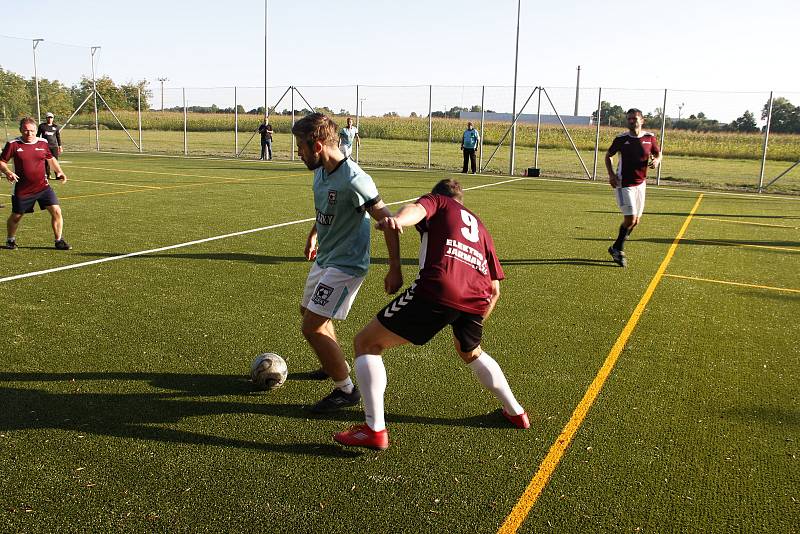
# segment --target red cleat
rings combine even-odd
[[[524,412],[518,415],[511,415],[503,408],[502,412],[506,419],[512,423],[516,427],[520,429],[529,429],[530,425],[528,414]]]
[[[334,434],[333,439],[342,445],[363,447],[378,450],[385,450],[389,447],[388,432],[386,429],[379,431],[375,431],[371,429],[365,424],[355,425],[344,431]]]

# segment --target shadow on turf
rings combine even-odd
[[[588,258],[552,258],[530,259],[509,259],[505,258],[500,260],[503,266],[520,265],[570,265],[583,266],[606,267],[617,267],[615,263],[611,260],[604,260]]]
[[[163,427],[196,417],[236,414],[250,414],[306,420],[313,419],[337,421],[349,424],[363,421],[362,412],[356,409],[320,414],[310,413],[308,405],[266,402],[269,398],[280,394],[254,392],[249,381],[240,375],[181,374],[161,373],[91,373],[0,373],[0,383],[23,382],[59,382],[59,389],[70,388],[68,392],[26,388],[0,387],[0,430],[56,429],[84,433],[175,443],[229,447],[290,454],[337,457],[355,457],[356,453],[328,443],[291,443],[283,444],[256,442]],[[499,410],[491,413],[459,418],[434,417],[415,415],[387,414],[387,419],[394,423],[412,423],[434,425],[507,429],[508,425]],[[145,381],[156,391],[144,393],[102,393],[82,390],[82,383],[98,381]],[[261,403],[206,399],[217,396],[255,396],[264,397]],[[289,380],[301,379],[307,373],[291,374]],[[265,424],[265,435],[270,430]]]
[[[731,246],[750,245],[766,247],[800,247],[800,242],[794,241],[784,241],[780,240],[772,241],[748,240],[715,239],[709,240],[681,239],[679,244],[684,245],[711,246]],[[638,238],[630,240],[633,242],[640,242],[662,244],[673,244],[674,238]],[[609,238],[598,238],[580,237],[575,239],[586,241],[597,241],[608,242]]]
[[[795,216],[779,215],[751,214],[714,213],[695,213],[693,217],[713,217],[736,218],[752,218],[775,219],[800,219],[800,217]],[[651,216],[677,216],[686,217],[691,214],[688,212],[653,212],[645,211],[644,217]],[[586,213],[613,214],[618,215],[621,213],[617,210],[586,210]]]

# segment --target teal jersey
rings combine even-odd
[[[474,129],[468,129],[464,131],[462,142],[462,147],[469,149],[474,149],[478,147],[480,137],[478,131]]]
[[[322,166],[315,170],[313,188],[316,212],[316,223],[318,246],[316,262],[320,267],[333,267],[355,276],[363,276],[367,271],[369,265],[370,233],[370,222],[367,209],[380,200],[378,191],[371,177],[362,170],[356,162],[346,158],[329,176]]]
[[[350,128],[345,127],[340,130],[339,135],[340,145],[343,145],[347,147],[352,147],[355,137],[358,133],[358,129],[354,126]]]

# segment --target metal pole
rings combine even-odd
[[[592,180],[596,180],[597,174],[597,170],[599,155],[599,143],[600,133],[602,94],[602,88],[598,88],[598,103],[596,113],[596,132],[594,152],[594,162],[593,167]]]
[[[264,124],[268,124],[266,123],[269,122],[269,107],[267,104],[267,0],[264,0]]]
[[[141,100],[141,88],[137,88],[137,104],[138,126],[139,152],[142,153],[143,151],[142,136],[142,123]]]
[[[515,56],[514,81],[513,93],[512,112],[513,121],[512,126],[510,148],[510,153],[509,174],[513,176],[515,169],[515,156],[516,134],[516,103],[517,83],[518,61],[519,37],[519,27],[521,4],[521,0],[518,0],[517,21]]]
[[[238,145],[239,143],[239,129],[238,106],[237,87],[234,87],[234,104],[235,126],[235,155],[238,159],[239,155]]]
[[[35,86],[36,94],[37,116],[37,121],[41,124],[40,98],[38,73],[37,66],[37,58],[36,51],[38,44],[45,39],[33,39],[33,60],[34,70]]]
[[[540,138],[541,116],[541,94],[542,92],[541,87],[538,87],[537,123],[536,132],[534,167],[539,168],[538,162],[539,152]]]
[[[3,122],[5,131],[6,141],[7,142],[9,138],[9,134],[7,124],[6,113],[6,109],[4,103],[2,107],[3,113]]]
[[[427,155],[428,153],[427,168],[430,169],[431,167],[431,158],[432,136],[432,85],[429,85],[429,121],[428,138]]]
[[[665,134],[666,120],[666,112],[667,94],[668,90],[666,88],[664,91],[664,95],[662,111],[662,119],[661,132],[659,146],[661,155],[662,153],[663,155]],[[661,165],[658,166],[657,173],[656,185],[660,185],[661,171]]]
[[[96,51],[102,47],[91,47],[92,79],[94,99],[95,130],[96,136],[96,150],[99,151],[100,149],[99,132],[99,123],[98,110],[97,99],[96,78],[95,73],[94,58]]]
[[[763,189],[767,189],[768,188],[782,177],[787,174],[800,164],[800,161],[797,161],[791,166],[787,169],[781,173],[775,178],[769,182],[766,186],[763,187]]]
[[[579,101],[580,79],[580,73],[581,69],[580,64],[577,68],[577,72],[576,89],[575,101],[574,116],[578,117],[579,109]]]
[[[359,85],[356,85],[356,129],[359,129],[360,125],[360,108],[359,89]],[[359,156],[359,144],[361,143],[356,143],[356,162],[358,162]]]
[[[485,107],[485,86],[482,86],[481,107],[481,113],[480,136],[480,148],[478,168],[480,171],[482,168],[482,161],[484,138]]]
[[[188,155],[188,140],[187,136],[188,128],[188,123],[187,106],[186,99],[185,88],[182,88],[183,111],[184,117],[184,134],[183,138],[184,146],[184,155]]]
[[[758,192],[761,193],[763,189],[763,181],[764,177],[766,160],[768,149],[769,133],[771,122],[773,103],[773,91],[771,91],[769,96],[768,107],[767,120],[765,128],[765,132],[763,146],[763,150],[761,166],[759,179]]]
[[[169,80],[165,77],[161,77],[156,80],[160,81],[161,89],[161,110],[163,113],[164,109],[164,82]]]
[[[574,151],[579,159],[581,164],[584,169],[587,179],[591,179],[591,175],[588,170],[576,145],[552,101],[547,92],[545,88],[540,88],[544,93],[549,103],[560,123]]]
[[[294,93],[295,91],[294,86],[291,86],[291,117],[292,129],[295,123],[295,114]],[[291,150],[291,161],[295,161],[295,140],[294,135],[292,135]]]

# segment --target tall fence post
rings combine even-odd
[[[482,161],[484,138],[484,133],[485,111],[485,86],[486,85],[482,86],[481,101],[481,113],[480,136],[480,145],[479,162],[478,166],[479,172],[482,168]]]
[[[594,162],[593,167],[592,180],[596,180],[597,176],[597,170],[599,155],[599,148],[600,128],[601,118],[602,96],[602,88],[598,88],[598,102],[596,112],[596,129],[594,153]]]
[[[294,96],[295,90],[293,84],[291,87],[291,95],[290,99],[291,107],[291,118],[292,130],[295,123],[295,111]],[[294,135],[291,135],[291,161],[295,161],[295,140]]]
[[[358,130],[360,127],[360,116],[361,112],[360,108],[359,91],[359,86],[357,83],[356,88],[356,129]],[[359,154],[360,142],[357,142],[355,150],[356,154],[356,163],[359,159]]]
[[[184,149],[184,155],[188,155],[188,118],[186,98],[186,94],[185,88],[182,88],[183,110],[184,119],[183,123],[184,129],[183,127],[184,133],[183,137]]]
[[[100,47],[91,47],[90,50],[91,54],[92,76],[92,88],[94,99],[95,132],[96,136],[96,151],[100,151],[99,128],[99,119],[98,115],[97,94],[95,68],[94,58],[96,51],[100,49]]]
[[[763,147],[762,160],[761,164],[758,188],[758,192],[761,193],[763,189],[763,177],[764,179],[766,161],[768,149],[769,136],[769,132],[771,124],[772,111],[773,107],[773,91],[770,91],[768,106],[767,120],[765,128]]]
[[[238,159],[239,155],[238,147],[239,143],[239,128],[238,105],[238,91],[236,86],[234,86],[234,102],[235,134],[234,138],[235,146],[235,155]]]
[[[660,152],[663,156],[665,136],[666,122],[666,111],[667,95],[668,91],[666,88],[664,91],[664,95],[662,111],[662,120],[660,140],[659,144]],[[661,171],[661,163],[658,167],[657,172],[656,185],[660,185]]]
[[[139,152],[141,153],[143,152],[142,133],[142,121],[141,98],[141,88],[137,88],[137,108],[138,124],[138,128]]]
[[[537,117],[536,136],[535,143],[534,166],[535,168],[539,168],[538,160],[539,154],[540,137],[541,117],[541,100],[542,88],[538,86],[538,92]]]
[[[427,156],[428,154],[427,163],[427,168],[430,169],[431,167],[431,157],[432,135],[432,85],[429,85],[429,111],[428,116],[429,120],[428,137]]]

